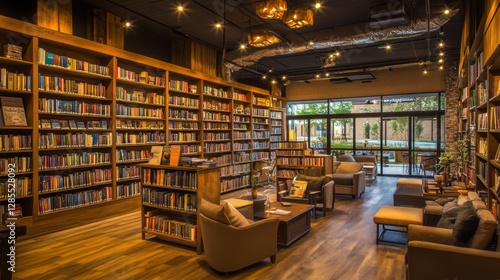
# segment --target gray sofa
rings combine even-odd
[[[363,166],[361,163],[351,162],[340,162],[336,161],[333,165],[334,174],[327,174],[335,183],[335,195],[343,194],[344,195],[351,195],[353,199],[357,196],[361,196],[365,192],[366,180],[366,173],[362,170]]]
[[[407,279],[500,279],[500,270],[498,266],[500,262],[500,253],[497,245],[496,251],[488,250],[494,245],[497,226],[495,218],[475,193],[469,193],[468,198],[464,203],[468,203],[477,217],[477,229],[470,228],[471,236],[466,240],[459,240],[457,232],[459,216],[451,228],[436,227],[423,225],[409,225],[408,230],[407,265]],[[447,217],[453,220],[451,215],[447,215],[447,212],[443,212],[444,223],[441,219],[437,225],[444,226]],[[444,211],[453,206],[445,204],[442,209]],[[431,207],[439,207],[432,203],[428,203],[427,209]],[[447,203],[457,203],[459,199]]]

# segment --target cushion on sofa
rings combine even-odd
[[[304,174],[300,174],[297,176],[297,180],[306,181],[308,182],[308,190],[310,191],[321,190],[322,186],[328,183],[331,179],[329,176],[319,176],[319,177],[303,175]]]
[[[215,220],[221,223],[226,224],[230,224],[229,220],[225,217],[223,206],[228,202],[224,201],[221,201],[221,205],[215,204],[208,201],[203,198],[201,200],[200,207],[201,213],[207,217],[213,220]]]
[[[341,163],[340,161],[334,161],[333,164],[333,173],[335,173]]]
[[[496,221],[494,215],[489,210],[485,209],[480,209],[476,211],[476,214],[479,218],[479,223],[474,235],[470,242],[470,247],[478,249],[487,249],[491,243],[496,229]]]
[[[469,201],[462,204],[459,208],[453,229],[452,236],[458,241],[464,243],[468,242],[470,238],[474,235],[479,223],[479,218],[476,214],[471,202]]]
[[[334,173],[336,174],[333,174],[332,178],[337,186],[339,185],[343,185],[352,186],[353,184],[353,178],[352,174]]]
[[[356,161],[352,155],[350,154],[343,154],[345,155],[341,155],[337,157],[337,161],[344,162],[356,162]]]
[[[342,162],[337,169],[335,173],[348,174],[353,174],[358,172],[362,170],[363,168],[363,164],[352,162]]]
[[[223,212],[225,216],[230,223],[230,225],[237,227],[241,227],[246,226],[250,224],[246,218],[245,218],[231,203],[227,202],[223,204]]]
[[[436,225],[436,227],[453,229],[457,216],[459,208],[457,205],[456,207],[450,208],[448,211],[444,212],[443,213],[440,219]]]

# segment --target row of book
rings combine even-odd
[[[233,116],[233,118],[234,122],[243,123],[250,123],[250,117],[240,116],[235,116],[237,115]]]
[[[125,165],[119,165],[121,166],[117,166],[116,170],[118,180],[123,179],[140,178],[140,168],[139,166],[131,165],[133,166]]]
[[[203,148],[205,153],[226,152],[231,152],[231,143],[205,143]]]
[[[500,106],[493,106],[490,108],[491,122],[490,128],[496,130],[500,129]]]
[[[325,159],[322,157],[306,157],[304,160],[304,164],[310,166],[323,166],[325,163]]]
[[[48,113],[55,114],[59,113],[70,114],[84,115],[107,116],[111,116],[111,106],[106,104],[95,103],[78,101],[73,101],[54,99],[40,98],[38,107],[39,113]]]
[[[279,177],[294,178],[297,174],[298,176],[299,172],[298,170],[280,169],[279,171],[278,169],[277,176]]]
[[[138,82],[156,86],[164,87],[165,85],[165,78],[160,76],[150,75],[147,71],[143,71],[139,73],[129,70],[127,70],[124,68],[117,66],[116,69],[116,78],[121,79]]]
[[[164,105],[165,103],[165,99],[163,95],[153,92],[146,93],[142,91],[136,90],[134,90],[131,92],[122,87],[117,87],[116,94],[116,96],[117,100],[124,101],[138,102],[142,103],[160,105]]]
[[[277,148],[282,149],[308,149],[307,142],[283,142],[281,143],[277,143]]]
[[[156,118],[160,119],[164,118],[164,113],[163,109],[159,108],[147,108],[132,106],[130,106],[122,104],[116,104],[116,116],[119,117],[126,117],[149,118]]]
[[[170,109],[169,108],[168,113],[169,119],[186,120],[198,121],[198,113],[196,112],[188,111],[186,110]]]
[[[233,144],[233,151],[242,151],[251,150],[252,146],[251,147],[251,143],[247,142],[236,142],[234,143]]]
[[[477,143],[476,150],[477,148],[477,153],[481,154],[485,156],[488,154],[488,142],[486,138],[479,138]]]
[[[140,183],[136,181],[132,182],[127,183],[129,184],[121,184],[117,185],[116,190],[117,188],[117,198],[124,198],[129,197],[136,196],[140,195]]]
[[[203,94],[210,95],[218,97],[226,98],[230,98],[229,93],[228,91],[223,89],[224,88],[217,88],[210,86],[203,86]]]
[[[256,116],[265,117],[269,117],[270,115],[270,111],[269,109],[253,108],[253,115]]]
[[[116,122],[116,128],[119,129],[164,129],[164,121],[160,121],[138,120],[123,120],[117,119]]]
[[[230,115],[228,114],[222,113],[218,113],[203,111],[203,121],[219,121],[230,122]]]
[[[221,176],[227,176],[234,175],[251,172],[251,167],[249,163],[245,164],[231,165],[225,166],[220,168]]]
[[[233,123],[233,127],[234,129],[232,130],[245,130],[245,131],[249,130],[250,125],[249,124],[241,123]]]
[[[57,194],[59,195],[48,197],[43,197],[39,198],[39,206],[38,213],[43,214],[65,209],[83,206],[112,200],[112,188],[113,187],[109,186],[98,189],[88,190],[71,193]]]
[[[270,114],[271,119],[282,119],[282,117],[283,113],[280,111],[271,111],[271,116]],[[276,121],[280,123],[279,125],[281,125],[281,121]],[[273,124],[273,125],[277,125],[278,124]],[[272,122],[274,123],[274,121]]]
[[[229,129],[230,124],[228,123],[224,123],[208,122],[204,122],[203,125],[203,129],[206,130],[229,130],[230,128]]]
[[[250,131],[237,131],[233,132],[233,137],[235,140],[242,139],[250,140],[252,135]]]
[[[174,236],[192,241],[197,241],[197,226],[193,224],[179,221],[171,219],[164,215],[158,215],[158,211],[148,211],[145,216],[144,221],[144,229],[162,233],[169,235]]]
[[[185,132],[171,132],[168,137],[169,141],[174,142],[178,142],[191,141],[189,142],[195,141],[199,141],[199,133],[197,132],[192,132],[194,133],[189,132],[183,133]]]
[[[488,114],[486,113],[481,113],[477,115],[477,129],[480,130],[486,130],[488,127]]]
[[[170,95],[168,99],[169,101],[169,105],[173,105],[178,106],[187,107],[195,109],[199,109],[200,107],[200,101],[196,99],[184,97],[182,97]]]
[[[116,152],[116,161],[118,162],[133,161],[138,161],[147,160],[151,157],[150,150],[150,149],[131,150],[121,149],[117,149]]]
[[[249,101],[248,98],[247,94],[235,92],[233,92],[233,99],[241,101]]]
[[[270,132],[268,131],[254,131],[253,134],[253,138],[256,139],[269,138],[270,136]]]
[[[50,133],[46,134],[42,133],[39,133],[39,140],[38,147],[42,149],[61,148],[72,147],[76,148],[81,147],[112,146],[112,136],[111,132],[101,133],[87,133],[84,132],[80,133],[68,133],[62,134]]]
[[[197,94],[197,86],[195,85],[190,85],[187,81],[173,80],[169,80],[168,87],[169,89],[179,91],[195,94]]]
[[[173,121],[168,121],[168,127],[171,129],[179,129],[194,130],[198,130],[199,126],[200,125],[196,122],[191,122]],[[210,122],[209,124],[211,124]]]
[[[16,177],[13,186],[9,186],[8,178],[0,178],[0,199],[7,198],[9,195],[9,188],[14,188],[15,190],[15,197],[18,198],[25,196],[28,196],[32,194],[31,186],[32,186],[31,178],[25,177]]]
[[[253,141],[252,146],[253,144],[253,149],[268,149],[270,148],[270,144],[269,142]]]
[[[143,203],[147,203],[152,205],[161,206],[167,208],[185,211],[190,212],[197,212],[197,195],[194,193],[183,193],[177,192],[170,190],[165,190],[145,187],[142,191],[142,199]]]
[[[302,156],[304,155],[304,151],[302,150],[278,150],[276,153],[277,156]]]
[[[469,85],[471,85],[475,82],[477,77],[483,72],[484,66],[484,55],[482,51],[477,58],[477,60],[473,63],[469,65]]]
[[[101,164],[111,164],[111,153],[107,152],[89,152],[83,151],[80,153],[70,153],[51,155],[38,155],[38,169],[43,170],[59,168],[68,168]]]
[[[79,82],[74,80],[70,80],[60,77],[48,76],[44,76],[39,72],[38,88],[39,90],[60,93],[76,95],[94,97],[105,99],[106,97],[106,86],[100,83],[99,84],[95,84],[83,82]]]
[[[9,134],[7,135],[0,135],[0,151],[11,151],[28,150],[32,149],[32,139],[31,135],[17,135]]]
[[[0,88],[12,90],[27,91],[32,91],[32,79],[30,75],[26,75],[23,73],[10,72],[5,68],[0,68]]]
[[[480,105],[485,104],[488,100],[488,80],[486,80],[484,81],[479,83],[477,87],[477,93],[478,103],[476,104]]]
[[[203,136],[203,140],[206,141],[213,141],[218,140],[229,141],[231,138],[231,136],[229,132],[219,132],[217,133],[204,133]]]
[[[271,120],[271,126],[282,126],[282,121],[280,120]]]
[[[97,184],[112,182],[112,173],[111,169],[107,168],[108,169],[99,169],[87,170],[78,172],[68,173],[61,175],[47,175],[39,176],[39,183],[38,188],[40,193],[64,190],[90,186]]]
[[[11,44],[5,44],[3,47],[3,55],[8,58],[19,59],[17,60],[22,60],[22,46],[15,45]]]
[[[184,144],[186,145],[181,145],[181,152],[183,155],[192,154],[197,154],[201,153],[201,146],[197,144]]]
[[[299,165],[299,166],[303,165],[303,159],[301,158],[277,158],[276,162],[277,162],[278,165]]]
[[[157,131],[155,132],[149,132],[145,133],[141,132],[136,134],[132,133],[124,132],[126,133],[118,132],[116,134],[116,145],[133,144],[164,144],[166,139],[165,133]]]
[[[192,189],[197,189],[197,174],[193,172],[185,171],[169,171],[158,169],[152,169],[144,168],[143,170],[144,176],[143,183],[151,185],[158,185],[170,187]]]
[[[270,106],[270,100],[269,98],[255,97],[254,95],[253,100],[253,104],[263,106]]]
[[[241,104],[235,104],[234,107],[233,113],[236,114],[246,115],[250,115],[250,110],[249,106]]]
[[[227,103],[218,102],[218,101],[213,100],[211,101],[204,101],[203,104],[203,109],[211,110],[215,110],[229,112],[231,111],[231,105]]]
[[[15,156],[17,157],[1,158],[0,159],[0,175],[6,175],[13,172],[14,170],[14,173],[18,173],[31,172],[31,157],[27,156]]]
[[[86,124],[84,121],[80,121],[61,119],[39,119],[39,123],[38,128],[63,129],[104,129],[102,130],[108,129],[108,120],[102,120],[86,121]]]
[[[270,141],[275,142],[283,141],[282,140],[282,136],[280,135],[275,135],[270,137]]]
[[[251,154],[248,152],[235,152],[233,156],[233,163],[235,164],[249,162],[251,158]]]
[[[110,76],[110,72],[108,67],[95,64],[85,61],[61,55],[55,54],[42,48],[38,48],[38,62],[43,65],[56,66],[75,71],[79,71],[106,76]]]
[[[253,152],[252,153],[252,161],[255,161],[269,159],[270,154],[268,153],[270,152],[259,151],[255,151]]]
[[[226,165],[232,163],[231,158],[232,158],[230,154],[221,154],[223,155],[212,156],[214,157],[209,157],[206,159],[210,162],[214,162],[217,166]]]
[[[221,180],[221,192],[227,191],[232,189],[244,187],[252,185],[251,184],[251,176],[249,175],[245,175],[240,177],[235,177],[225,178]]]

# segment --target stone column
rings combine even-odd
[[[444,81],[445,87],[446,104],[445,113],[445,125],[444,125],[446,133],[445,143],[446,151],[449,152],[455,149],[456,144],[459,137],[458,129],[459,123],[459,117],[458,113],[460,100],[460,95],[458,87],[458,75],[456,67],[453,65],[457,65],[456,61],[448,62],[444,67],[444,72],[442,77]]]

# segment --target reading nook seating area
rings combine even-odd
[[[31,1],[1,1],[0,10],[0,280],[190,279],[335,279],[414,280],[429,279],[500,280],[500,0],[335,1],[331,0],[147,1],[35,0]]]

